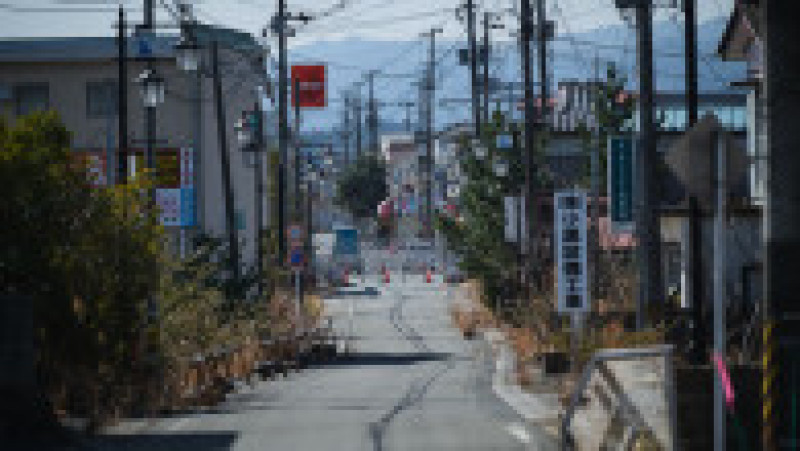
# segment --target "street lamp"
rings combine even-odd
[[[474,148],[474,152],[476,157],[480,160],[484,160],[486,157],[488,153],[488,149],[484,146],[481,144],[475,147]]]
[[[148,108],[155,108],[164,102],[165,94],[165,83],[163,78],[153,69],[147,69],[137,78],[141,88],[141,94],[144,105]]]
[[[509,167],[508,161],[502,158],[498,158],[493,161],[493,170],[496,176],[503,178],[507,176]]]
[[[183,36],[180,41],[175,47],[177,64],[184,72],[196,72],[200,69],[201,57],[201,48],[194,39]]]

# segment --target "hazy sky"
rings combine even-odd
[[[349,38],[406,40],[418,37],[420,33],[433,26],[441,26],[444,30],[444,38],[457,38],[464,35],[465,26],[457,21],[455,10],[464,0],[287,0],[289,12],[304,12],[314,15],[331,12],[297,31],[297,38],[290,40],[292,44],[306,44],[316,40],[345,39]],[[119,0],[0,0],[0,37],[70,36],[111,35]],[[275,11],[277,0],[194,0],[196,15],[205,22],[241,29],[258,35]],[[547,0],[548,16],[557,22],[559,33],[576,32],[621,23],[620,14],[614,7],[614,0]],[[699,0],[698,12],[700,21],[731,13],[733,0]],[[518,9],[519,0],[476,0],[481,12],[486,10],[499,12]],[[123,0],[123,4],[131,8],[128,20],[141,21],[143,0]],[[173,5],[176,0],[154,0],[158,7],[158,20],[165,23],[174,22],[162,4]],[[660,10],[656,19],[669,19],[677,10]],[[505,22],[516,26],[517,18],[505,13]],[[680,0],[658,0],[662,3],[680,2]]]

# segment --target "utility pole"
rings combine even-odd
[[[300,84],[299,77],[293,81],[292,92],[294,100],[294,111],[295,115],[294,119],[293,138],[295,158],[294,159],[294,221],[299,221],[302,216],[301,193],[301,151],[300,114],[300,99],[299,95],[300,89]]]
[[[227,130],[220,73],[219,68],[219,44],[215,39],[211,46],[212,73],[217,127],[224,196],[226,223],[231,261],[231,269],[233,280],[238,282],[240,278],[238,231],[235,223],[234,198],[232,186],[227,135]]]
[[[278,104],[279,138],[278,188],[278,266],[282,266],[286,259],[286,237],[284,236],[286,228],[286,166],[288,162],[288,117],[287,56],[285,0],[277,0],[277,7],[278,11],[273,23],[277,27],[278,35]]]
[[[466,6],[467,10],[467,22],[470,60],[471,82],[472,106],[475,123],[475,135],[480,137],[481,123],[481,119],[479,103],[478,81],[477,74],[477,61],[478,63],[475,23],[474,0],[467,0]]]
[[[690,195],[689,202],[689,244],[688,248],[689,252],[689,303],[692,313],[692,341],[691,358],[696,364],[700,364],[708,358],[705,354],[706,340],[702,306],[704,287],[702,237],[702,220],[697,198]],[[696,23],[696,0],[683,0],[685,20],[685,81],[687,112],[688,114],[687,129],[694,127],[698,119],[698,97]]]
[[[489,72],[490,43],[489,36],[490,19],[491,15],[485,10],[483,23],[484,27],[483,44],[483,58],[484,56],[483,65],[483,78],[484,82],[483,91],[484,96],[483,109],[484,119],[483,117],[483,122],[487,124],[490,122],[489,107],[490,88],[489,83],[490,79]]]
[[[286,228],[286,168],[288,161],[289,134],[288,125],[288,101],[287,36],[287,21],[296,20],[306,23],[312,18],[302,13],[293,16],[286,12],[286,0],[277,0],[277,14],[273,17],[272,28],[278,35],[278,110],[279,132],[278,206],[279,249],[278,264],[283,265],[286,258],[286,237],[284,236]]]
[[[540,96],[541,102],[539,112],[539,123],[543,130],[548,125],[549,111],[549,94],[547,64],[547,42],[548,38],[547,33],[547,28],[545,0],[537,0],[537,20],[539,68],[540,84]]]
[[[639,293],[637,305],[637,328],[641,330],[645,324],[645,315],[649,302],[662,302],[660,235],[657,209],[659,200],[657,190],[659,179],[657,171],[657,157],[654,124],[654,93],[652,23],[652,0],[637,0],[636,5],[637,54],[639,73],[640,103],[639,107],[640,139],[638,173],[638,185],[640,193],[637,211],[638,265],[640,269],[639,280]]]
[[[127,72],[126,24],[124,11],[124,7],[120,3],[118,15],[118,34],[117,38],[118,52],[118,138],[117,165],[117,183],[121,185],[125,184],[127,179],[128,165],[127,167],[128,133],[127,98],[128,77]]]
[[[156,110],[154,105],[145,108],[146,148],[146,167],[152,178],[153,186],[150,190],[149,201],[149,206],[151,210],[155,209],[156,203],[155,195],[156,172],[154,148],[156,137]],[[154,7],[153,0],[144,0],[144,21],[142,29],[148,40],[154,35]],[[154,69],[152,55],[148,55],[146,64],[148,73],[152,74]]]
[[[355,105],[356,136],[356,159],[361,158],[362,144],[362,125],[361,98],[360,85],[357,85],[359,89],[357,95]]]
[[[257,117],[254,146],[255,144],[256,165],[255,169],[256,173],[256,240],[257,262],[257,285],[259,298],[263,297],[264,289],[264,267],[263,263],[264,257],[264,246],[262,233],[263,229],[264,178],[263,169],[263,159],[266,154],[266,150],[264,144],[264,127],[263,123],[264,119],[260,100],[256,100],[254,104],[253,114]]]
[[[426,141],[425,174],[424,186],[425,194],[425,225],[424,229],[426,238],[431,238],[433,234],[432,221],[433,216],[432,209],[433,156],[434,144],[433,134],[434,122],[435,85],[436,47],[435,35],[444,31],[440,28],[432,28],[425,36],[430,38],[429,60],[426,87],[427,97],[426,120]]]
[[[405,127],[407,132],[411,132],[411,109],[414,103],[410,102],[406,102],[404,105],[406,109],[405,123]]]
[[[684,13],[685,17],[685,68],[686,86],[688,121],[688,128],[692,127],[696,124],[698,117],[698,83],[697,74],[698,74],[696,53],[697,49],[696,32],[696,19],[695,4],[696,0],[683,0]]]
[[[589,247],[591,259],[591,286],[589,292],[592,299],[598,299],[600,279],[599,275],[600,261],[599,224],[600,202],[600,182],[599,165],[601,149],[600,136],[600,122],[597,113],[597,105],[600,86],[599,65],[600,64],[598,52],[596,51],[593,63],[594,75],[594,79],[588,88],[596,92],[591,101],[593,118],[592,136],[591,173],[591,191],[592,195],[591,208],[591,221],[589,243]]]
[[[376,70],[372,70],[367,73],[367,79],[369,86],[368,117],[368,121],[369,137],[370,141],[369,146],[369,153],[373,155],[378,155],[378,130],[377,109],[374,94],[374,78],[378,71]]]
[[[343,140],[343,148],[344,166],[349,167],[350,143],[350,97],[349,93],[345,93],[344,101],[343,118],[343,132],[342,136]]]
[[[533,219],[535,208],[534,190],[536,171],[534,157],[534,118],[532,70],[530,58],[530,43],[532,31],[532,13],[529,0],[521,0],[521,12],[520,16],[521,26],[521,52],[524,92],[524,139],[525,183],[527,238],[527,252],[528,256],[526,260],[525,277],[526,286],[530,289],[532,279],[533,267],[532,260],[535,254],[535,229]]]
[[[713,359],[717,359],[722,362],[726,362],[726,343],[727,339],[726,326],[726,311],[727,285],[725,267],[727,265],[726,246],[727,198],[727,151],[724,132],[718,131],[716,135],[716,142],[712,143],[716,156],[716,214],[714,218],[713,297]],[[726,411],[725,388],[721,377],[715,371],[713,395],[714,402],[713,413],[714,445],[714,451],[726,451]]]

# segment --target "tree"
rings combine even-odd
[[[376,216],[378,204],[388,198],[388,188],[386,178],[386,167],[384,161],[375,156],[365,155],[360,157],[350,167],[346,168],[339,181],[336,202],[349,210],[354,217],[363,219]]]
[[[634,113],[635,99],[624,89],[628,80],[619,74],[615,64],[611,62],[607,64],[605,82],[598,86],[591,97],[595,107],[594,113],[599,127],[596,135],[598,140],[597,145],[599,149],[599,163],[600,187],[601,191],[606,188],[608,140],[610,136],[620,135],[629,131],[632,125],[632,120]],[[584,151],[588,156],[592,148],[592,131],[587,128],[586,122],[579,122],[577,132],[581,139]],[[587,179],[585,183],[589,184],[590,171],[588,162],[586,168]]]
[[[147,207],[147,176],[125,186],[92,187],[85,171],[70,155],[70,135],[54,113],[38,113],[18,119],[14,127],[0,126],[0,177],[4,184],[4,194],[0,199],[0,215],[8,232],[0,235],[0,286],[6,294],[22,295],[32,302],[37,350],[36,360],[42,388],[53,398],[64,395],[59,402],[71,412],[94,417],[122,402],[122,390],[131,382],[133,366],[140,356],[137,343],[145,317],[144,300],[158,289],[157,272],[162,246],[162,232]]]
[[[436,227],[444,233],[448,243],[461,258],[460,267],[468,276],[480,280],[484,291],[484,301],[490,307],[495,306],[497,301],[510,298],[510,288],[516,286],[516,249],[514,244],[505,241],[505,227],[504,196],[517,194],[524,178],[521,153],[510,149],[499,149],[496,145],[497,134],[507,134],[516,132],[500,113],[496,113],[492,121],[484,126],[481,142],[476,142],[463,138],[461,144],[460,166],[467,179],[460,192],[460,212],[455,216],[442,211],[437,214]],[[494,163],[504,163],[508,169],[508,175],[500,176],[494,172]]]

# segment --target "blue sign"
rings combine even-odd
[[[630,227],[633,222],[633,191],[634,185],[633,181],[634,171],[634,136],[617,136],[609,138],[608,148],[609,152],[608,177],[608,190],[610,198],[609,215],[612,225],[616,227]]]
[[[196,226],[196,210],[194,192],[194,188],[181,188],[180,210],[181,208],[180,217],[180,225],[187,227]]]
[[[507,134],[500,134],[496,136],[496,147],[499,149],[508,149],[512,148],[513,144],[513,140],[511,135]]]
[[[302,248],[293,248],[290,253],[289,258],[289,262],[292,267],[296,269],[303,267],[304,261],[304,256]]]
[[[141,35],[137,40],[138,48],[138,52],[140,56],[151,56],[153,52],[152,51],[152,46],[147,35]]]
[[[336,236],[334,248],[334,255],[356,255],[359,253],[358,248],[358,235],[356,229],[339,229],[335,231]]]

